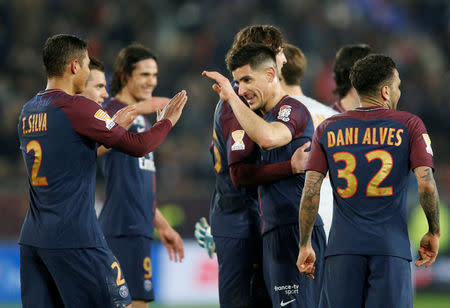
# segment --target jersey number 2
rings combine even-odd
[[[379,170],[372,178],[369,182],[366,188],[366,195],[369,196],[376,197],[389,196],[393,194],[393,186],[385,187],[379,187],[380,183],[389,175],[393,167],[393,160],[391,154],[384,150],[372,150],[364,155],[369,163],[376,159],[380,159],[382,164]],[[347,187],[343,188],[337,187],[338,194],[343,198],[348,198],[353,196],[357,192],[358,182],[356,177],[353,173],[356,168],[356,160],[352,153],[346,152],[338,152],[333,155],[334,162],[344,161],[346,165],[344,169],[338,169],[338,178],[344,178],[347,182]]]
[[[116,285],[119,286],[125,283],[125,279],[122,276],[121,269],[117,261],[115,261],[111,264],[111,268],[113,269],[117,269]]]
[[[47,178],[45,176],[41,177],[37,177],[42,161],[42,150],[41,146],[38,141],[34,140],[32,140],[27,144],[26,148],[27,152],[25,153],[29,153],[31,151],[35,152],[34,153],[34,162],[32,167],[31,176],[31,180],[32,186],[47,186],[48,184]]]

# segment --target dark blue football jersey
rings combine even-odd
[[[304,174],[297,174],[271,184],[260,185],[258,190],[260,201],[260,215],[263,219],[262,230],[263,234],[278,226],[298,223],[299,205],[305,178]],[[292,133],[292,141],[281,147],[270,150],[264,150],[260,149],[260,159],[262,164],[272,164],[290,160],[294,152],[301,146],[312,139],[314,131],[313,121],[306,107],[300,101],[288,96],[284,96],[274,108],[264,115],[264,119],[268,122],[278,121],[286,125]],[[316,225],[323,225],[319,215]]]
[[[18,130],[21,149],[28,173],[29,191],[29,209],[22,228],[19,243],[42,248],[64,248],[107,247],[94,210],[97,142],[113,147],[127,131],[113,122],[106,112],[101,109],[96,103],[82,96],[72,96],[60,90],[48,90],[40,92],[24,105],[19,119]]]
[[[325,173],[329,170],[334,197],[333,218],[326,255],[352,254],[369,255],[384,255],[400,257],[411,260],[410,245],[407,229],[406,201],[409,175],[409,171],[419,166],[433,167],[431,141],[422,122],[418,117],[406,112],[391,110],[380,107],[359,108],[336,115],[324,121],[317,129],[314,136],[310,158],[306,169]]]
[[[153,238],[153,221],[155,213],[155,194],[156,190],[155,173],[155,166],[153,152],[149,153],[142,157],[134,157],[113,149],[99,158],[99,163],[106,180],[106,194],[104,206],[99,216],[100,225],[103,231],[106,236],[136,235],[140,235]],[[147,131],[151,128],[151,124],[144,116],[140,115],[134,121],[129,130],[131,132],[142,132]],[[104,105],[104,109],[111,115],[115,114],[119,109],[128,106],[116,99],[113,99]]]
[[[251,232],[250,224],[258,224],[257,213],[257,197],[255,189],[237,188],[233,185],[229,170],[230,165],[238,162],[255,163],[257,156],[256,145],[248,136],[242,128],[233,113],[230,104],[221,100],[217,104],[214,116],[213,138],[210,149],[216,174],[216,179],[215,190],[211,201],[210,210],[210,218],[212,235],[237,238],[247,238]]]

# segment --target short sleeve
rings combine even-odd
[[[73,96],[73,99],[60,107],[69,119],[75,131],[80,134],[107,146],[113,146],[123,135],[126,131],[125,129],[114,122],[108,114],[108,113],[101,108],[94,102],[81,96]]]
[[[305,169],[308,170],[313,170],[321,173],[326,174],[328,170],[328,165],[325,153],[322,145],[320,142],[324,128],[324,123],[319,125],[314,134],[309,159]]]
[[[420,166],[425,166],[429,167],[434,168],[433,159],[433,153],[431,145],[431,140],[423,123],[421,119],[416,116],[412,116],[408,122],[408,130],[410,149],[410,153],[409,157],[410,163],[410,167],[412,170]]]
[[[276,114],[276,121],[280,122],[286,125],[291,132],[293,139],[300,137],[304,132],[307,126],[308,122],[311,118],[310,114],[306,107],[300,102],[292,98],[289,98],[275,110]]]

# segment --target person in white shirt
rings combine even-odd
[[[316,100],[304,95],[301,85],[302,78],[306,70],[307,64],[306,58],[301,50],[295,46],[290,44],[285,44],[283,48],[287,61],[283,66],[281,70],[282,74],[281,84],[287,95],[288,95],[298,100],[305,105],[311,115],[315,128],[324,120],[329,117],[339,113],[328,106]],[[333,193],[328,175],[324,180],[321,190],[321,197],[319,207],[319,213],[323,220],[325,232],[328,237],[332,219],[333,203]]]

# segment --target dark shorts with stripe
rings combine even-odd
[[[131,304],[130,294],[119,264],[109,249],[105,248],[88,248],[54,249],[41,248],[25,245],[20,245],[20,273],[22,306],[26,308],[31,307],[35,308],[64,307],[110,307],[115,308],[124,307]]]
[[[154,292],[152,276],[151,249],[152,239],[142,236],[122,236],[120,237],[106,237],[106,241],[114,254],[119,261],[122,269],[127,281],[128,286],[130,290],[130,295],[133,300],[140,300],[149,302],[154,300]]]
[[[324,281],[320,307],[344,308],[361,307],[371,308],[382,307],[408,308],[413,307],[413,299],[410,264],[408,260],[399,257],[387,256],[345,255],[328,256],[325,261]]]
[[[312,246],[315,252],[316,256],[314,280],[307,277],[301,274],[296,266],[299,250],[299,229],[298,224],[291,224],[277,227],[263,235],[263,267],[265,283],[272,300],[273,307],[282,307],[286,306],[290,308],[297,307],[306,308],[313,307],[317,307],[320,297],[324,267],[323,263],[326,244],[326,238],[323,226],[314,226],[312,233]]]

